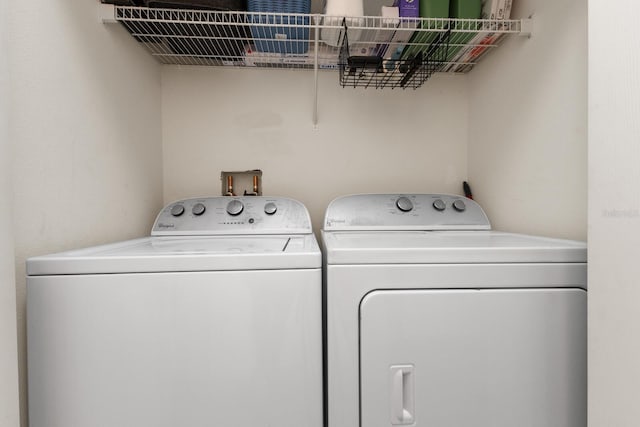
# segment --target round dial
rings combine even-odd
[[[226,210],[229,215],[236,216],[243,212],[244,206],[242,202],[238,200],[233,200],[228,203]]]
[[[402,196],[404,197],[400,197],[396,200],[396,204],[397,208],[403,212],[408,212],[412,210],[413,208],[413,204],[409,198]]]
[[[171,213],[172,216],[177,217],[181,216],[184,212],[185,210],[183,205],[179,204],[172,206],[170,213],[171,211]]]
[[[433,207],[438,211],[443,211],[446,209],[446,205],[444,201],[441,199],[436,199],[433,203]]]
[[[192,213],[197,216],[199,216],[203,214],[205,212],[206,208],[204,204],[200,203],[196,203],[193,207],[192,209]]]
[[[269,202],[265,204],[264,208],[264,212],[268,215],[272,215],[276,213],[277,209],[277,208],[276,204],[272,202]]]
[[[453,206],[456,211],[461,212],[465,211],[466,207],[466,206],[463,200],[458,199],[453,202]]]

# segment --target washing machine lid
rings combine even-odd
[[[321,268],[321,253],[313,233],[305,235],[195,236],[149,237],[27,259],[27,275],[93,274],[216,271],[292,269]]]
[[[329,232],[323,231],[322,235],[328,264],[398,264],[473,263],[584,263],[588,260],[586,244],[582,242],[492,231],[379,231]]]

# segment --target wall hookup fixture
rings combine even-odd
[[[258,169],[254,170],[242,171],[221,171],[221,195],[226,196],[262,196],[262,171]]]

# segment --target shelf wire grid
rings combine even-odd
[[[387,88],[416,89],[421,86],[436,72],[442,69],[448,56],[449,42],[451,31],[446,22],[435,31],[429,33],[428,44],[409,44],[409,37],[416,37],[415,33],[397,37],[397,29],[388,43],[371,45],[363,49],[360,38],[353,48],[349,43],[349,28],[345,25],[343,32],[343,43],[340,54],[340,84],[344,87],[358,87],[382,89]]]
[[[341,65],[340,56],[343,36],[349,35],[351,54],[377,52],[380,44],[395,47],[404,46],[403,60],[413,59],[420,52],[424,58],[432,42],[448,31],[447,58],[442,58],[436,71],[467,72],[488,52],[498,45],[506,35],[521,33],[521,20],[479,20],[432,18],[409,18],[393,19],[378,17],[335,17],[316,14],[291,14],[255,12],[166,9],[125,6],[114,6],[115,17],[159,62],[166,64],[307,69],[339,69]]]

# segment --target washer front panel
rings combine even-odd
[[[27,324],[30,427],[93,427],[262,426],[295,427],[322,427],[322,383],[321,268],[310,270],[293,270],[143,274],[114,274],[79,276],[43,276],[27,278],[28,319]]]

